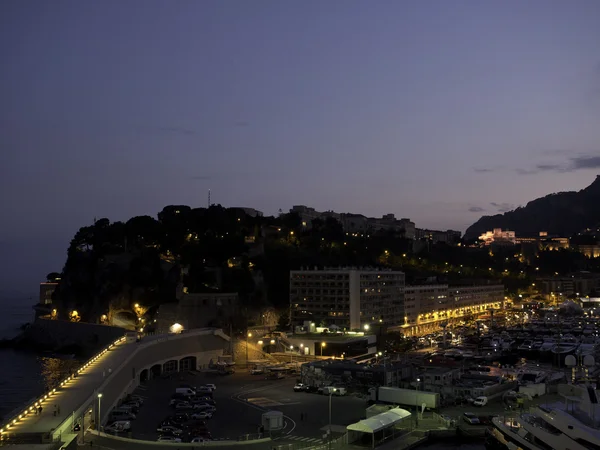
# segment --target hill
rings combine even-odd
[[[518,237],[537,236],[540,231],[546,231],[550,234],[564,236],[570,236],[588,227],[595,227],[600,221],[600,175],[598,175],[593,183],[584,189],[578,191],[554,193],[531,201],[524,207],[520,207],[512,211],[491,216],[483,216],[466,230],[465,239],[475,239],[485,232],[497,228],[508,229],[516,232]]]

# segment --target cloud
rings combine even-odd
[[[474,168],[473,171],[477,173],[487,173],[492,172],[495,170],[491,168]]]
[[[470,212],[478,213],[480,212],[484,212],[485,210],[484,208],[476,206],[472,206],[474,207],[469,207],[468,210]]]
[[[600,169],[600,155],[582,155],[584,156],[579,156],[568,158],[568,160],[561,164],[551,163],[547,163],[537,164],[534,168],[528,169],[523,169],[519,168],[514,171],[521,175],[527,175],[536,174],[542,172],[550,172],[565,173],[579,170],[594,169]]]
[[[494,206],[497,210],[499,212],[504,213],[502,212],[507,212],[512,210],[515,208],[513,204],[507,203],[502,203],[490,202],[490,205]]]
[[[583,156],[579,157],[575,157],[570,159],[572,170],[589,169],[595,169],[600,168],[600,156]]]
[[[538,171],[536,170],[523,169],[517,168],[519,169],[515,169],[515,172],[520,175],[528,175],[538,173]]]

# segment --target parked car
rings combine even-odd
[[[211,391],[215,391],[217,389],[216,385],[211,383],[208,383],[203,386],[211,389],[213,390]]]
[[[178,428],[174,426],[168,425],[167,425],[159,427],[156,431],[159,433],[166,433],[170,434],[177,435],[181,434],[184,431],[180,428]]]
[[[468,423],[472,425],[476,425],[480,424],[480,422],[478,418],[475,414],[469,412],[465,412],[463,415],[463,420]]]
[[[293,388],[294,391],[297,392],[305,392],[306,390],[306,385],[305,385],[302,383],[297,383]]]
[[[262,375],[264,372],[264,370],[259,368],[255,368],[251,370],[251,374],[254,375]]]
[[[123,426],[112,424],[107,426],[105,426],[102,430],[106,433],[113,434],[123,433],[129,430],[127,428],[126,430]]]
[[[191,415],[191,418],[194,419],[204,420],[205,419],[211,419],[213,415],[213,411],[201,411]]]
[[[186,421],[189,420],[189,414],[185,412],[179,411],[180,412],[176,412],[175,415],[174,415],[169,418],[177,423],[181,423]]]
[[[182,442],[181,438],[173,436],[160,436],[157,440],[157,442],[169,442],[180,443]]]
[[[193,408],[191,404],[187,402],[180,402],[175,404],[175,409],[178,410],[189,410]]]
[[[203,437],[195,437],[189,442],[192,443],[203,443],[208,442],[211,440]]]
[[[194,404],[200,404],[204,403],[209,405],[216,406],[216,402],[214,399],[207,397],[198,397],[191,399],[190,403],[193,405]]]
[[[116,421],[110,424],[110,426],[115,426],[123,428],[126,431],[130,429],[131,429],[131,422],[126,420],[122,420],[124,421]]]
[[[474,406],[478,406],[480,407],[485,406],[488,402],[488,398],[485,396],[480,396],[476,398],[473,403]]]

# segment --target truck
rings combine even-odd
[[[425,407],[431,409],[437,409],[440,405],[440,398],[438,393],[428,392],[408,389],[388,387],[371,388],[371,400],[375,402],[421,407],[425,404]]]

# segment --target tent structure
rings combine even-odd
[[[387,435],[395,435],[395,429],[403,420],[411,417],[411,413],[409,411],[399,408],[393,408],[388,411],[381,413],[353,424],[347,426],[348,434],[357,437],[367,435],[371,435],[371,444],[373,448],[376,441],[384,440]],[[391,430],[391,432],[385,432]]]

